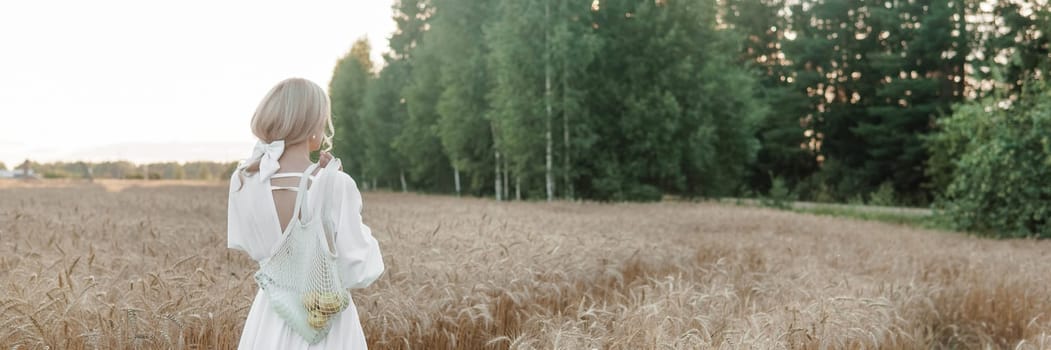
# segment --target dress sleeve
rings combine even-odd
[[[371,229],[363,223],[361,214],[362,206],[362,199],[356,184],[350,176],[338,170],[334,170],[335,184],[333,191],[328,194],[339,199],[328,208],[328,214],[333,220],[335,226],[335,246],[340,267],[341,279],[345,288],[364,288],[368,286],[380,276],[384,270],[384,265],[378,243],[371,233]]]
[[[232,174],[230,181],[230,186],[228,194],[228,203],[227,230],[228,242],[227,247],[231,249],[235,249],[248,252],[245,234],[245,230],[240,219],[243,213],[237,198],[239,190],[241,186],[240,169]]]

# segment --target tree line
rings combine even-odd
[[[31,161],[27,161],[11,170],[22,169],[27,165],[35,174],[45,178],[55,178],[92,179],[99,178],[122,179],[155,179],[184,180],[223,180],[228,179],[236,168],[237,162],[209,162],[205,161],[185,162],[168,162],[141,164],[137,164],[126,161],[85,162],[81,161],[67,162],[51,162],[43,163]],[[6,170],[5,166],[0,162],[0,170]]]
[[[1027,81],[1047,78],[1049,15],[1047,1],[911,0],[856,1],[846,0],[549,0],[527,1],[401,0],[394,5],[396,26],[380,71],[370,59],[370,44],[361,38],[336,65],[330,89],[337,134],[334,147],[348,172],[368,187],[521,199],[659,200],[663,195],[691,197],[763,195],[777,178],[803,200],[846,201],[890,187],[900,204],[926,205],[935,201],[951,183],[951,168],[933,154],[938,121],[952,115],[956,106],[994,96],[1017,101]]]

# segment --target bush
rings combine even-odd
[[[933,139],[932,145],[945,147],[960,154],[952,163],[950,181],[936,206],[940,215],[955,228],[998,237],[1051,237],[1051,130],[1051,92],[1044,83],[1034,83],[1007,109],[996,99],[987,99],[957,107],[953,115],[939,123],[940,131]],[[934,148],[931,155],[938,156],[939,150]],[[943,159],[947,150],[941,149]]]
[[[855,206],[863,206],[866,204],[864,199],[862,195],[860,194],[855,194],[855,195],[851,197],[847,200],[847,204]]]
[[[895,206],[897,202],[894,188],[892,183],[888,181],[881,184],[877,190],[870,194],[868,204],[876,206]]]
[[[774,177],[771,184],[771,188],[767,196],[764,196],[760,201],[763,206],[771,207],[781,209],[791,209],[793,203],[796,199],[796,195],[789,190],[784,180],[780,177]]]
[[[631,186],[626,189],[624,193],[624,199],[631,201],[660,201],[663,196],[662,191],[653,185],[640,184],[635,186]]]
[[[815,173],[799,182],[795,188],[795,192],[798,198],[798,199],[821,203],[833,203],[837,201],[823,177],[819,173]]]
[[[59,171],[46,171],[41,175],[46,179],[62,179],[70,177],[67,173]]]

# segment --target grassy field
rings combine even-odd
[[[785,203],[781,209],[789,210],[800,213],[848,218],[871,221],[876,221],[911,226],[917,228],[949,230],[951,225],[936,218],[931,209],[923,208],[897,207],[827,203],[802,202]],[[777,208],[776,206],[763,204],[762,200],[735,198],[725,198],[718,202],[744,206],[761,207],[765,206]]]
[[[1051,241],[986,240],[958,234],[891,224],[714,203],[600,204],[592,203],[499,203],[488,200],[387,193],[365,194],[365,219],[380,239],[388,269],[376,284],[353,294],[372,349],[667,349],[806,349],[1051,348]],[[242,253],[225,249],[225,184],[108,181],[91,185],[73,182],[0,182],[0,347],[68,349],[234,349],[256,287],[251,277],[255,264]]]

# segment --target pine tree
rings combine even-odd
[[[742,46],[739,58],[741,63],[754,69],[758,75],[761,86],[759,97],[770,112],[760,123],[756,134],[761,144],[756,161],[750,168],[749,187],[758,192],[766,192],[774,178],[781,178],[789,188],[794,187],[817,171],[817,154],[813,146],[814,134],[806,120],[810,107],[806,94],[794,88],[795,77],[782,48],[792,30],[786,11],[786,0],[727,0],[724,4],[724,20],[741,38]]]
[[[936,0],[923,3],[913,3],[902,1],[887,1],[872,7],[873,19],[872,35],[877,37],[885,51],[869,57],[881,81],[875,96],[867,97],[872,101],[867,110],[872,117],[871,121],[859,123],[854,131],[862,137],[868,146],[864,168],[867,184],[874,185],[885,182],[893,184],[896,192],[909,194],[907,202],[914,204],[926,204],[932,199],[923,188],[929,181],[923,168],[929,157],[923,138],[929,134],[936,118],[950,113],[950,106],[963,99],[962,81],[967,48],[962,21],[953,19],[963,5],[963,1]]]

